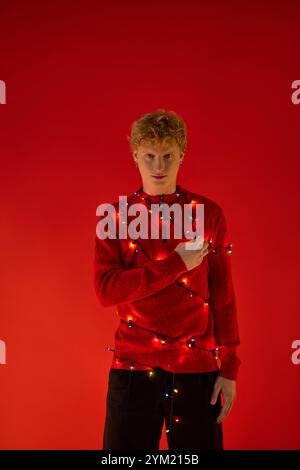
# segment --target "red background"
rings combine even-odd
[[[291,362],[291,343],[300,337],[299,304],[299,129],[300,107],[291,102],[291,83],[300,77],[300,5],[298,1],[236,2],[156,1],[147,2],[55,1],[2,1],[0,5],[0,79],[6,82],[8,104],[0,106],[1,157],[1,314],[0,337],[6,344],[7,364],[1,365],[0,444],[2,449],[101,449],[108,373],[112,357],[104,348],[112,344],[118,319],[114,308],[101,308],[94,292],[92,268],[97,205],[131,193],[142,185],[126,140],[132,121],[142,114],[162,107],[175,110],[185,119],[188,130],[188,149],[178,180],[182,186],[211,198],[221,205],[226,216],[233,245],[232,266],[239,312],[241,365],[235,407],[224,422],[224,444],[227,449],[300,449],[299,407],[300,367]],[[163,434],[160,449],[167,449]]]

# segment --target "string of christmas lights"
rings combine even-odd
[[[190,336],[187,340],[183,340],[180,336],[173,337],[148,329],[137,324],[134,320],[133,316],[129,316],[127,320],[121,319],[119,321],[126,323],[129,328],[138,328],[147,331],[153,335],[153,341],[157,344],[163,346],[176,342],[190,348],[206,349],[200,347],[197,343],[195,336]],[[175,379],[175,373],[173,373],[172,387],[172,391],[167,391],[163,394],[164,398],[171,398],[170,411],[169,428],[165,431],[171,434],[172,427],[172,423],[179,423],[182,419],[178,416],[173,416],[173,403],[174,397],[179,395],[179,390],[176,386]],[[175,284],[187,291],[190,299],[195,295],[203,299],[203,307],[207,308],[209,305],[209,299],[188,287],[189,278],[185,275],[183,278],[175,280]],[[141,253],[145,255],[147,259],[152,261],[162,259],[161,256],[152,259],[144,248],[139,239],[134,240],[130,239],[128,243],[128,249],[135,249],[135,253]],[[135,364],[139,364],[143,366],[152,367],[152,369],[146,371],[149,377],[153,377],[155,373],[153,366],[136,361],[123,357],[115,356],[115,365],[123,361],[130,362],[130,373],[135,369]],[[224,249],[228,255],[232,255],[232,243],[225,245],[213,246],[213,241],[210,237],[208,249],[213,255]],[[152,212],[146,204],[152,204],[151,200],[146,197],[141,195],[143,189],[141,188],[133,194],[143,201],[150,214]],[[222,346],[210,349],[214,354],[218,369],[220,369],[220,363],[218,353]],[[185,196],[180,191],[176,191],[177,200]],[[186,202],[191,204],[193,208],[198,202],[190,199]],[[115,353],[114,349],[110,347],[106,347],[106,351],[111,351]],[[160,197],[160,203],[164,202],[163,194]],[[174,219],[170,216],[168,219],[174,224]],[[165,216],[161,215],[160,220],[165,221]],[[191,217],[193,223],[198,219]],[[168,240],[162,239],[163,244]],[[120,215],[118,210],[117,217]],[[169,434],[169,439],[172,437]],[[162,209],[159,210],[163,213]]]

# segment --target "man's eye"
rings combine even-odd
[[[165,156],[169,159],[172,158],[172,154],[168,154]]]

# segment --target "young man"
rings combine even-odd
[[[222,422],[229,413],[236,398],[236,381],[240,362],[236,350],[240,343],[230,258],[231,251],[225,218],[221,207],[210,199],[185,189],[177,183],[177,175],[186,151],[186,124],[176,113],[160,109],[142,116],[132,125],[130,141],[134,162],[141,175],[142,186],[127,199],[127,211],[135,204],[142,204],[151,223],[154,204],[160,204],[161,214],[158,220],[159,238],[152,238],[148,227],[147,236],[134,239],[120,237],[103,239],[96,236],[95,259],[95,289],[102,306],[116,306],[120,322],[115,335],[114,355],[109,375],[103,449],[133,449],[158,450],[162,429],[165,421],[169,449],[223,450]],[[174,237],[174,217],[164,217],[166,207],[176,203],[184,209],[184,205],[204,204],[204,245],[197,249],[188,249],[188,244],[195,242],[183,234],[181,241]],[[165,223],[169,228],[168,236],[161,228]],[[121,222],[120,210],[115,220]],[[118,210],[119,201],[112,205]],[[192,224],[197,222],[193,213]]]

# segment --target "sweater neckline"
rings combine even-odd
[[[178,201],[183,196],[185,191],[184,190],[181,185],[176,184],[176,189],[173,193],[167,194],[151,195],[147,193],[143,190],[143,187],[140,187],[134,194],[140,198],[142,200],[149,201],[147,202],[154,203],[159,203],[163,202],[169,204]]]

